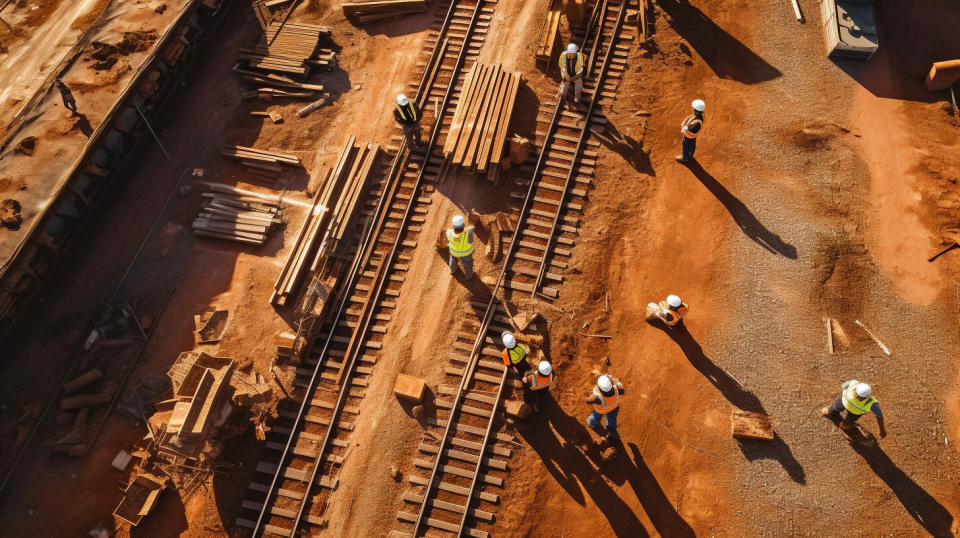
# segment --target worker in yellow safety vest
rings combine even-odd
[[[596,386],[586,400],[587,404],[592,405],[593,409],[587,420],[589,426],[602,435],[604,431],[600,421],[606,421],[606,435],[609,440],[619,441],[619,435],[617,431],[617,420],[622,396],[625,392],[621,382],[607,374],[599,376]]]
[[[468,280],[473,277],[474,226],[465,227],[465,220],[463,216],[458,215],[452,218],[453,229],[446,229],[446,236],[448,244],[449,254],[449,263],[451,274],[456,274],[458,267],[458,263],[462,263],[465,276]]]
[[[856,421],[866,413],[871,412],[875,415],[879,426],[881,439],[886,437],[884,418],[878,401],[872,394],[872,388],[867,384],[853,379],[842,384],[841,395],[828,407],[824,407],[821,411],[822,415],[839,421],[839,427],[844,430],[849,430],[853,428]]]
[[[411,149],[420,147],[422,134],[420,123],[421,117],[420,111],[414,102],[410,101],[404,94],[397,95],[397,103],[394,112],[395,118],[402,128],[407,144]]]
[[[584,54],[579,52],[576,44],[571,43],[567,47],[566,51],[560,55],[559,62],[561,81],[557,97],[558,101],[564,98],[568,93],[570,84],[573,83],[575,91],[575,100],[578,104],[581,100],[583,81],[585,70],[586,58]]]
[[[504,365],[514,368],[517,373],[522,379],[526,371],[531,368],[526,359],[530,349],[525,345],[518,343],[514,335],[508,331],[504,331],[501,335],[504,347],[502,354]]]
[[[685,118],[681,125],[682,147],[682,153],[676,157],[676,161],[687,162],[694,158],[694,154],[696,149],[696,139],[702,130],[704,119],[705,102],[701,99],[697,99],[692,102],[693,113]]]
[[[553,381],[554,377],[551,364],[546,359],[539,362],[537,369],[526,374],[522,379],[524,386],[524,402],[533,406],[534,410],[539,411],[544,398],[549,394],[549,388]]]

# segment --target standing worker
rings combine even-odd
[[[530,368],[530,366],[526,359],[529,349],[526,345],[518,343],[514,335],[508,331],[502,332],[502,342],[505,347],[502,353],[503,362],[506,366],[513,367],[518,376],[522,379],[524,375]]]
[[[412,148],[419,148],[421,145],[422,132],[420,124],[421,114],[416,104],[410,101],[403,93],[397,96],[397,104],[394,111],[395,119],[401,126],[408,145]]]
[[[652,320],[654,316],[659,319],[670,328],[680,324],[688,310],[688,306],[676,295],[669,295],[665,300],[658,303],[649,303],[647,308],[648,316],[648,320]]]
[[[693,159],[696,147],[696,138],[701,131],[703,126],[704,119],[705,101],[698,99],[692,102],[693,113],[684,119],[681,125],[682,145],[682,154],[676,157],[676,160],[680,162],[687,162]]]
[[[587,404],[593,405],[593,411],[589,416],[587,421],[589,426],[597,432],[602,434],[601,420],[605,418],[607,435],[610,440],[619,441],[616,422],[620,404],[620,397],[625,392],[621,382],[607,374],[599,376],[596,386],[586,400]]]
[[[446,237],[448,242],[449,254],[449,263],[451,274],[456,274],[458,266],[458,261],[462,263],[466,280],[473,278],[473,254],[474,226],[465,227],[465,221],[464,217],[460,215],[455,215],[452,220],[453,229],[446,229]]]
[[[523,377],[524,391],[524,402],[533,406],[534,410],[540,412],[540,405],[546,395],[549,391],[549,386],[553,383],[554,377],[551,364],[547,360],[542,360],[535,371],[528,373]]]
[[[78,111],[76,101],[70,90],[61,79],[57,78],[55,82],[58,90],[59,90],[64,107],[71,111],[73,116],[78,116]]]
[[[886,437],[886,433],[883,415],[878,402],[876,398],[872,396],[872,388],[867,384],[853,379],[842,384],[841,395],[829,406],[821,410],[822,415],[839,421],[839,427],[844,431],[850,430],[854,427],[854,423],[863,415],[872,411],[876,417],[879,426],[881,439]],[[845,409],[846,415],[842,416]]]
[[[567,46],[566,52],[560,55],[559,62],[561,78],[562,78],[557,97],[558,102],[568,94],[570,83],[573,82],[575,90],[575,101],[579,104],[581,99],[584,71],[586,60],[585,54],[578,52],[578,46],[572,43]]]

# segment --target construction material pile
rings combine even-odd
[[[327,173],[313,200],[312,208],[299,232],[293,248],[275,284],[275,291],[269,301],[275,305],[285,305],[297,291],[298,287],[309,275],[313,275],[324,268],[329,257],[343,240],[361,207],[361,197],[376,169],[380,148],[377,144],[357,144],[355,138],[351,136],[335,167]]]
[[[268,233],[273,225],[281,222],[282,211],[280,207],[281,195],[267,195],[244,191],[223,184],[201,181],[196,183],[206,186],[211,192],[202,193],[203,200],[201,212],[192,224],[194,234],[201,237],[230,240],[248,244],[261,245],[265,242]]]
[[[273,184],[282,173],[282,166],[301,167],[301,159],[295,155],[249,147],[228,145],[221,151],[221,155],[239,161],[249,176],[262,182]]]
[[[521,79],[520,72],[505,72],[499,64],[490,65],[475,63],[467,75],[443,150],[449,164],[455,165],[484,174],[494,165],[495,174],[499,172],[499,167]]]
[[[346,17],[355,24],[360,24],[393,18],[398,16],[425,11],[426,7],[426,0],[360,0],[340,3]]]
[[[323,85],[305,83],[312,67],[331,69],[337,66],[336,52],[328,48],[318,48],[321,37],[330,37],[331,27],[289,22],[285,24],[274,22],[269,24],[253,47],[239,49],[239,62],[233,70],[257,88],[244,94],[245,99],[257,98],[268,99],[276,97],[305,98],[316,98],[323,90]]]
[[[562,0],[552,0],[546,15],[535,52],[535,59],[538,65],[542,69],[546,72],[552,64],[553,53],[558,39],[559,24],[561,16]]]

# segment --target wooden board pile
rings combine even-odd
[[[498,165],[501,159],[521,79],[520,72],[505,72],[499,64],[488,65],[477,62],[468,72],[444,147],[444,154],[449,163],[484,174],[489,170],[491,164]]]
[[[240,190],[220,183],[197,181],[211,191],[202,194],[202,208],[198,216],[192,223],[192,228],[195,235],[202,237],[230,240],[248,244],[261,245],[265,242],[268,233],[273,225],[281,222],[282,211],[280,207],[280,196],[259,194]]]
[[[425,11],[426,7],[426,0],[376,0],[364,1],[357,1],[341,2],[341,6],[346,17],[353,22],[359,24],[393,18],[398,16]]]
[[[309,74],[312,67],[331,69],[337,66],[336,54],[332,49],[318,48],[321,36],[330,37],[331,27],[289,22],[282,24],[275,22],[270,24],[252,48],[239,48],[239,58],[241,62],[233,69],[247,81],[259,87],[253,96],[311,97],[323,90],[322,86],[302,82]],[[244,98],[248,98],[252,95],[248,93]]]
[[[351,136],[335,167],[327,173],[322,185],[315,195],[311,209],[300,231],[288,258],[275,284],[275,290],[270,299],[271,304],[283,306],[295,295],[302,282],[324,268],[330,255],[335,252],[362,207],[362,196],[376,167],[380,149],[378,144],[357,144],[355,138]]]
[[[562,0],[552,0],[546,15],[544,25],[542,28],[535,54],[536,61],[546,73],[552,64],[553,52],[556,47],[558,36],[559,24],[561,16]]]
[[[271,184],[282,174],[283,166],[290,166],[297,167],[301,166],[300,158],[295,155],[258,149],[250,147],[228,145],[221,151],[221,155],[239,161],[246,170],[247,174],[253,179]]]

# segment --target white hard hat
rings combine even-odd
[[[407,105],[409,103],[409,99],[403,94],[399,94],[397,97],[397,101],[398,105],[403,106]]]
[[[598,387],[604,392],[608,392],[612,390],[613,386],[612,382],[608,375],[604,374],[599,377],[597,381]]]
[[[856,393],[859,397],[864,398],[870,396],[872,393],[872,389],[868,384],[864,383],[859,383],[856,387]]]
[[[515,347],[517,343],[515,337],[509,332],[506,331],[502,333],[502,342],[506,348],[511,349]]]
[[[697,99],[692,102],[692,106],[694,110],[701,112],[705,111],[705,103],[702,99]]]
[[[677,308],[681,307],[682,303],[681,299],[676,295],[669,295],[666,300],[668,304],[672,307]]]
[[[452,225],[455,227],[462,227],[465,225],[465,221],[464,217],[460,215],[457,215],[453,217],[452,221]]]
[[[552,370],[551,364],[548,361],[544,360],[539,362],[538,367],[538,371],[541,375],[548,376],[551,374]]]
[[[576,44],[572,43],[569,43],[567,47],[566,52],[569,53],[576,53],[578,52],[578,48]]]

